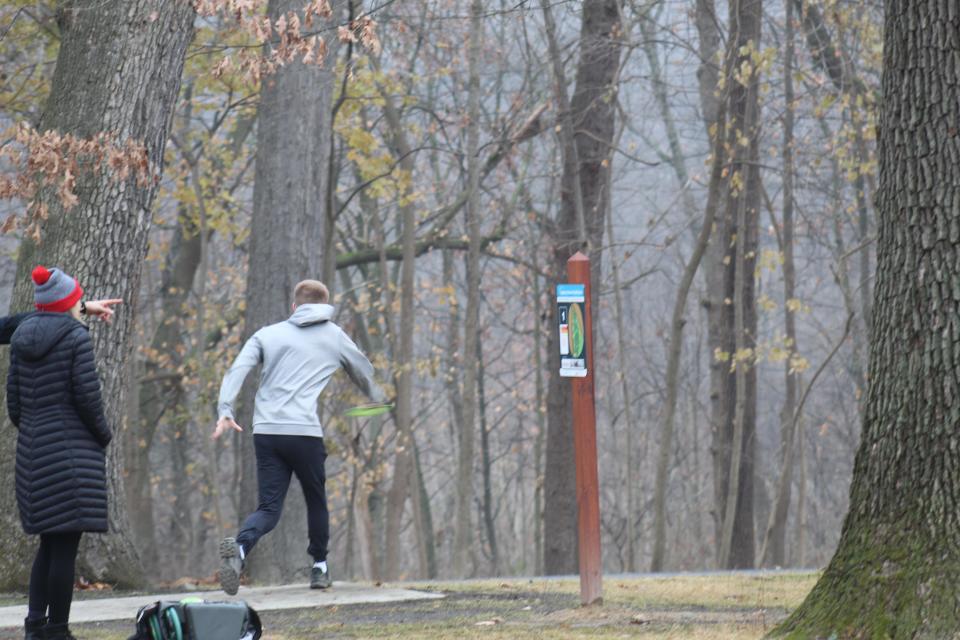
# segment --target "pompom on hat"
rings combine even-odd
[[[57,312],[67,312],[82,297],[83,291],[77,280],[57,268],[48,269],[38,265],[33,270],[31,275],[35,286],[35,305],[38,311]]]

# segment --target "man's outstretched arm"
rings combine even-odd
[[[341,330],[341,365],[351,379],[364,394],[374,402],[383,402],[387,400],[386,395],[374,379],[374,368],[368,359],[359,349],[349,336]]]
[[[234,403],[250,370],[262,361],[262,346],[256,333],[246,343],[222,381],[218,403],[218,420],[212,437],[216,439],[226,430],[242,431],[241,427],[235,422],[235,414]]]

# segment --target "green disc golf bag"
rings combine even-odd
[[[243,601],[227,602],[207,601],[191,598],[180,601],[160,601],[141,608],[137,614],[136,634],[128,640],[259,640],[262,634],[262,627],[257,613]]]

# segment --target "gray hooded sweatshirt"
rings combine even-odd
[[[327,304],[305,304],[299,306],[288,320],[262,328],[248,340],[223,380],[219,396],[218,411],[219,417],[235,418],[234,403],[249,371],[259,364],[263,365],[255,401],[253,428],[254,434],[290,435],[323,437],[323,433],[317,412],[318,397],[334,373],[342,367],[357,386],[374,401],[383,401],[383,393],[373,379],[374,367],[341,328],[331,320],[335,308]]]

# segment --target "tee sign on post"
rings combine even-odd
[[[602,563],[600,538],[599,491],[593,370],[589,361],[592,350],[592,326],[590,296],[590,261],[584,254],[578,252],[567,261],[568,283],[557,286],[558,324],[561,364],[560,375],[572,378],[573,416],[576,480],[578,511],[579,569],[580,573],[581,600],[584,605],[602,602]]]
[[[587,357],[585,335],[585,284],[558,284],[557,289],[557,295],[559,331],[559,345],[561,360],[560,376],[565,377],[585,377],[587,373]]]

